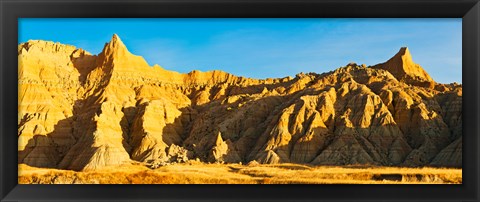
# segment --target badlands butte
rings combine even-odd
[[[275,79],[254,79],[236,76],[222,71],[180,73],[166,70],[157,65],[151,66],[141,57],[129,52],[118,36],[114,35],[98,55],[93,55],[84,50],[68,45],[38,40],[32,40],[18,45],[19,78],[18,113],[18,163],[34,167],[87,171],[127,164],[139,164],[156,167],[175,162],[201,161],[201,162],[278,164],[285,163],[342,166],[354,165],[410,167],[462,167],[462,84],[442,84],[435,82],[421,66],[413,62],[408,48],[403,47],[388,61],[373,66],[359,65],[353,63],[326,73],[300,73],[295,76]]]

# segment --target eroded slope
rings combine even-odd
[[[321,165],[347,165],[351,164],[374,165],[418,166],[428,165],[461,167],[462,105],[462,86],[457,84],[438,84],[419,65],[414,63],[407,48],[403,48],[387,62],[370,67],[353,63],[330,72],[321,74],[299,74],[294,78],[269,79],[261,80],[239,77],[220,71],[204,72],[194,71],[184,74],[166,70],[157,65],[152,67],[141,57],[130,53],[118,36],[114,35],[111,40],[97,56],[71,46],[42,41],[31,41],[19,45],[19,132],[19,162],[33,166],[80,170],[92,169],[138,161],[150,164],[195,159],[207,162],[248,162],[254,160],[263,163],[297,163]]]

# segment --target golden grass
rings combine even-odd
[[[259,165],[251,166],[236,164],[219,164],[188,163],[184,164],[176,164],[164,166],[153,170],[141,165],[127,165],[111,167],[93,171],[74,172],[74,171],[31,167],[23,164],[19,164],[19,184],[26,184],[462,184],[462,170],[451,168],[435,168],[429,167],[417,168],[395,167],[358,167],[320,166],[311,167],[304,165],[293,164]]]

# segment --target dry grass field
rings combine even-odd
[[[421,168],[387,167],[352,167],[320,166],[312,167],[304,165],[292,164],[263,165],[217,164],[208,164],[196,162],[167,165],[154,170],[142,165],[129,165],[119,166],[92,171],[77,172],[73,171],[30,167],[24,164],[19,164],[19,184],[26,184],[462,184],[462,169],[436,168],[427,167]]]

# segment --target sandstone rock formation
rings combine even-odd
[[[409,49],[406,47],[402,47],[398,53],[393,57],[386,62],[381,64],[376,65],[372,68],[378,68],[383,69],[389,71],[393,75],[400,81],[410,84],[424,87],[433,88],[435,84],[433,80],[425,70],[419,65],[413,62]]]
[[[249,162],[270,163],[282,163],[287,162],[320,165],[345,165],[424,166],[428,165],[462,167],[462,86],[458,84],[438,84],[419,65],[414,63],[407,48],[403,48],[387,62],[369,67],[352,63],[327,73],[299,73],[295,78],[289,77],[263,80],[240,77],[220,71],[203,72],[195,71],[185,74],[166,70],[157,65],[151,66],[141,57],[131,54],[118,36],[114,35],[100,54],[94,55],[72,46],[44,41],[29,41],[18,46],[19,74],[18,161],[32,166],[79,170],[97,169],[101,167],[136,162],[159,165],[163,163],[182,162],[197,158],[206,162],[245,163]]]

